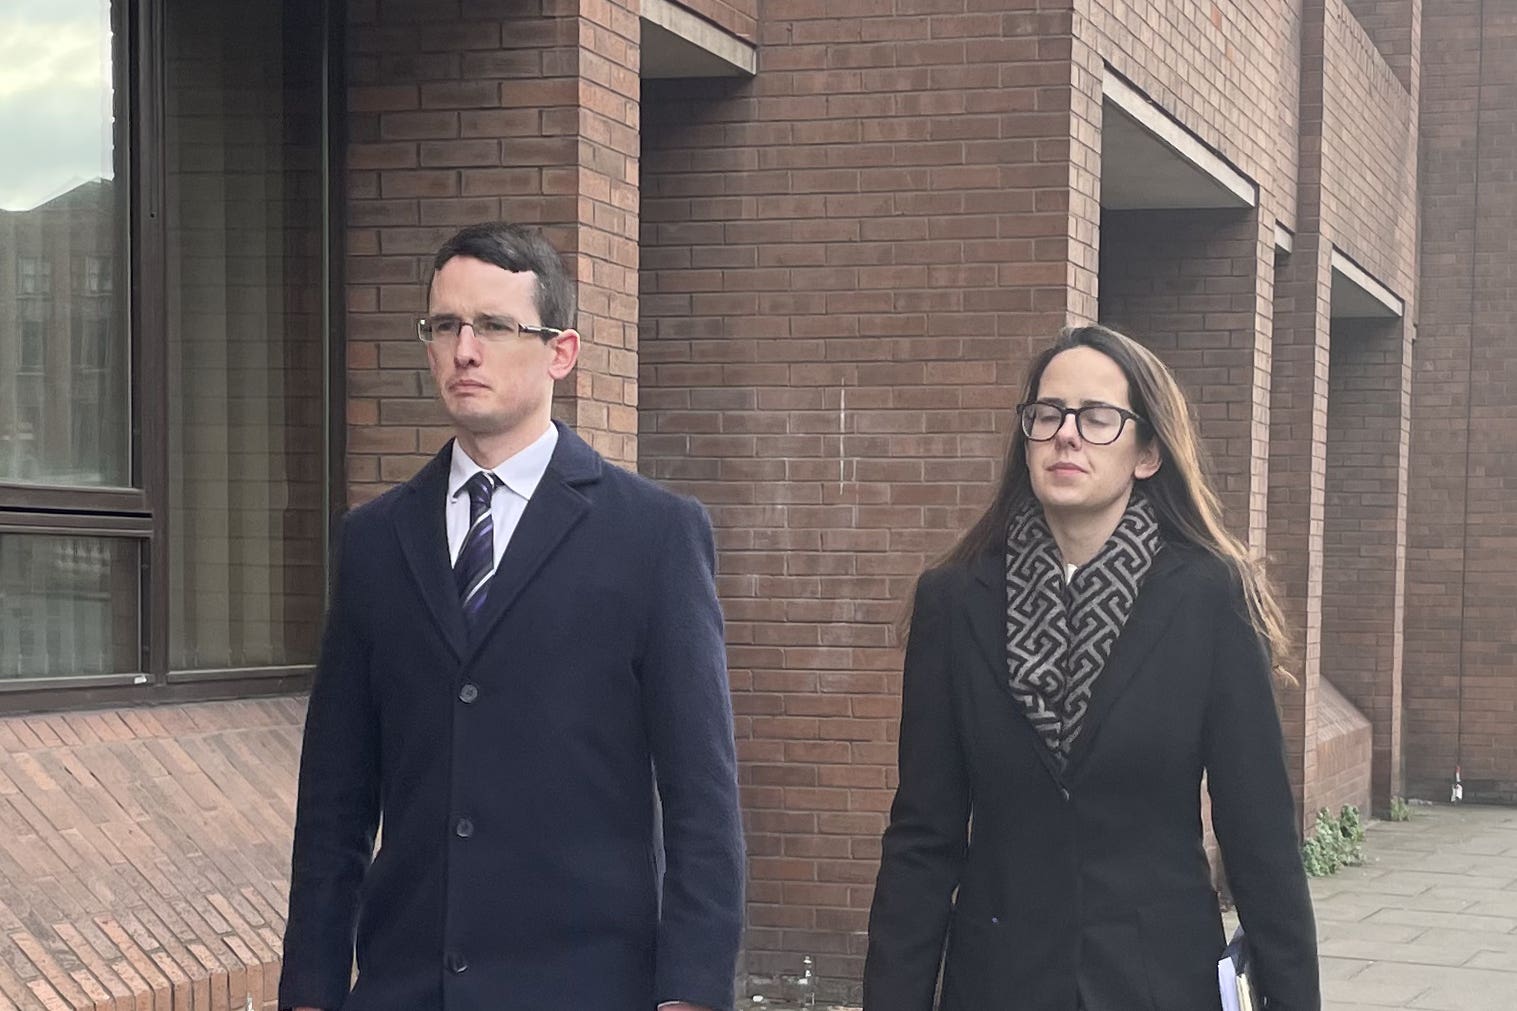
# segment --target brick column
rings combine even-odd
[[[425,286],[435,248],[462,224],[497,218],[541,226],[561,251],[579,283],[581,331],[586,339],[579,367],[558,392],[554,411],[615,462],[635,462],[638,101],[638,15],[630,0],[570,0],[441,2],[356,0],[348,5],[347,318],[349,500],[361,502],[413,473],[449,434],[410,319],[425,309]]]
[[[1267,542],[1271,568],[1296,650],[1290,669],[1300,685],[1280,696],[1293,787],[1307,817],[1316,810],[1314,795],[1319,682],[1321,669],[1323,546],[1329,354],[1330,257],[1315,233],[1298,233],[1294,250],[1277,273],[1270,410],[1270,437]],[[1303,186],[1303,209],[1315,202],[1314,187]]]

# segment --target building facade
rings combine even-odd
[[[916,578],[989,501],[1025,362],[1065,324],[1100,320],[1142,339],[1174,368],[1191,395],[1231,526],[1271,560],[1297,641],[1296,688],[1279,698],[1304,821],[1322,806],[1385,810],[1395,796],[1447,799],[1458,769],[1468,800],[1517,800],[1517,457],[1506,451],[1517,346],[1506,323],[1516,290],[1517,11],[1475,0],[1152,0],[328,0],[323,4],[94,0],[0,14],[30,88],[0,89],[0,114],[35,156],[0,163],[0,714],[0,934],[0,1007],[104,1007],[142,992],[158,1007],[273,1007],[303,688],[315,658],[331,519],[411,475],[448,437],[414,333],[432,251],[459,225],[493,217],[540,225],[566,254],[579,284],[585,352],[554,408],[608,457],[703,500],[716,526],[750,858],[746,975],[796,974],[809,954],[828,995],[848,997],[860,977],[870,892],[893,784],[900,655],[893,628]],[[63,72],[54,50],[99,73]]]

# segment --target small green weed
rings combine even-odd
[[[1345,805],[1335,818],[1326,808],[1319,810],[1313,831],[1302,846],[1302,860],[1309,876],[1326,876],[1334,873],[1344,866],[1357,866],[1363,863],[1364,827],[1358,810],[1352,805]]]

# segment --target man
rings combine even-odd
[[[343,526],[336,583],[305,727],[280,1007],[337,1011],[423,1011],[729,1009],[742,912],[742,858],[731,712],[710,525],[701,506],[606,463],[568,428],[550,420],[551,390],[576,364],[575,292],[559,257],[541,235],[498,222],[464,228],[439,250],[419,332],[456,437],[410,481],[351,513]],[[370,862],[377,827],[383,821],[382,844]],[[355,939],[359,972],[349,993]]]

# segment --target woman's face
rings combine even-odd
[[[1074,415],[1066,415],[1052,438],[1045,441],[1026,440],[1026,453],[1033,492],[1049,516],[1100,515],[1125,509],[1134,481],[1152,476],[1161,466],[1157,445],[1151,439],[1145,444],[1137,423],[1127,419],[1114,443],[1097,446],[1081,435]],[[1128,383],[1117,362],[1098,350],[1080,346],[1060,353],[1051,360],[1040,379],[1036,401],[1062,408],[1076,408],[1099,405],[1132,410]],[[1086,416],[1085,437],[1105,438],[1093,422],[1100,420]]]

